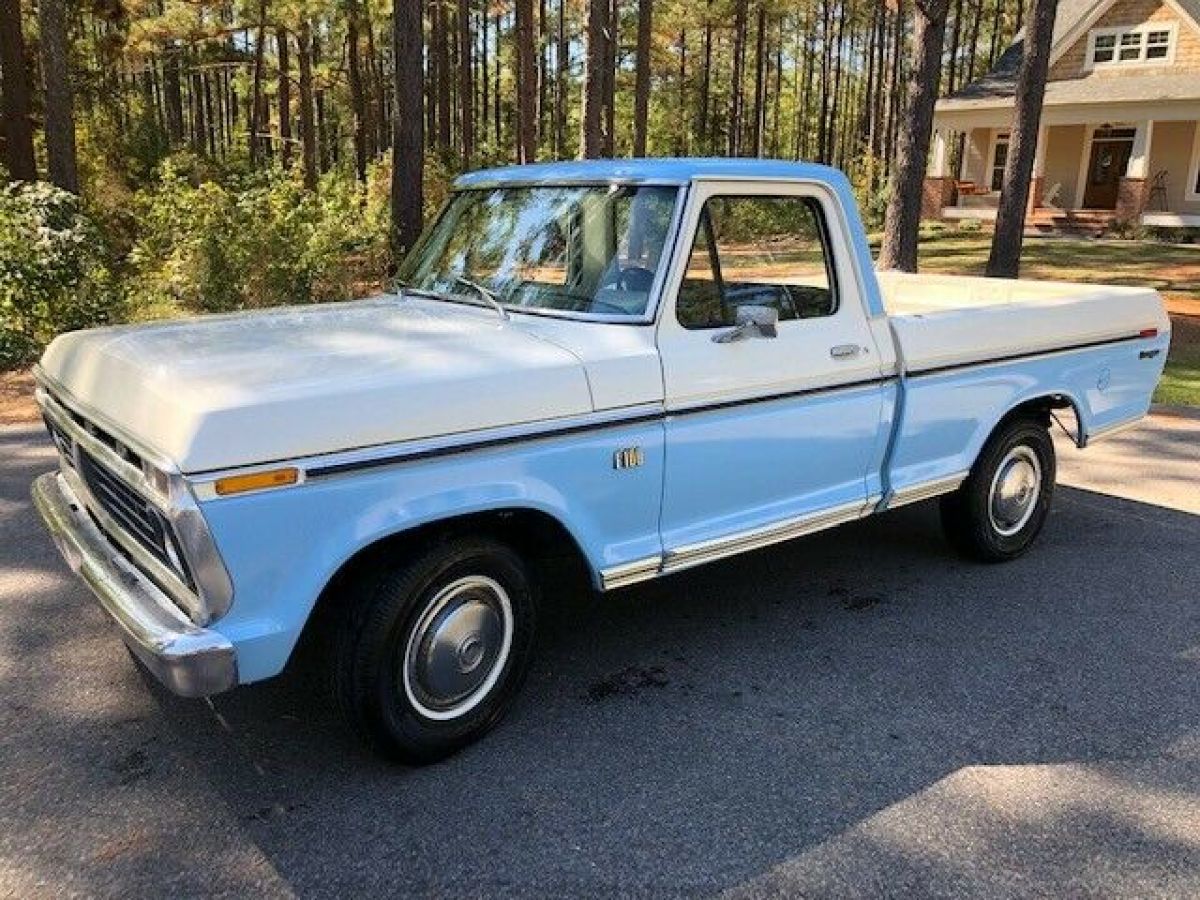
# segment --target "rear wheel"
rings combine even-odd
[[[385,755],[409,763],[428,763],[443,758],[482,736],[505,715],[523,679],[531,656],[536,612],[536,591],[521,559],[507,546],[493,539],[466,537],[442,543],[393,568],[362,580],[345,610],[331,661],[333,690],[340,705],[360,732]]]
[[[1055,451],[1047,428],[1032,419],[1016,419],[1002,426],[988,440],[969,476],[955,493],[945,496],[940,503],[943,528],[950,543],[966,556],[983,561],[998,562],[1013,559],[1025,553],[1033,544],[1045,523],[1052,497],[1056,471]]]

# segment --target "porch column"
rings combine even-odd
[[[1027,214],[1031,214],[1036,209],[1043,205],[1044,195],[1044,175],[1047,138],[1047,127],[1043,125],[1039,127],[1035,151],[1034,164],[1031,178],[1027,209]]]
[[[931,151],[927,173],[924,183],[921,218],[934,219],[942,217],[942,209],[952,204],[954,200],[955,178],[949,173],[948,130],[944,127],[939,127],[934,131]]]
[[[1149,186],[1148,182],[1154,125],[1153,119],[1137,123],[1131,154],[1126,171],[1119,181],[1115,217],[1119,221],[1132,221],[1140,219],[1146,205]]]
[[[944,177],[948,175],[948,141],[945,129],[938,129],[934,131],[928,175],[932,177]]]
[[[1150,155],[1155,121],[1149,120],[1138,123],[1135,133],[1132,151],[1125,175],[1129,178],[1146,179],[1149,175]]]

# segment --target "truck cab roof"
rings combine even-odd
[[[464,174],[454,181],[456,189],[468,189],[502,185],[520,185],[611,182],[683,185],[695,180],[716,179],[816,180],[831,184],[844,183],[845,177],[838,169],[814,163],[751,158],[645,158],[641,159],[606,159],[553,162],[494,168]]]

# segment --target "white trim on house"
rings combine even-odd
[[[1177,228],[1200,228],[1200,214],[1184,214],[1165,212],[1151,212],[1143,214],[1142,221],[1144,225],[1152,227]]]
[[[1193,145],[1185,190],[1185,202],[1200,202],[1200,122],[1197,122],[1194,130]]]
[[[1084,64],[1084,71],[1117,69],[1122,70],[1138,68],[1169,66],[1174,63],[1178,37],[1178,22],[1149,22],[1137,25],[1105,27],[1091,30],[1088,35]],[[1167,34],[1166,56],[1149,58],[1149,36],[1163,32]],[[1097,41],[1101,38],[1112,38],[1111,46],[1107,48],[1112,58],[1102,61],[1096,61]],[[1123,46],[1127,37],[1136,37],[1137,58],[1121,59],[1123,52],[1135,48]]]
[[[942,208],[942,218],[949,220],[987,220],[994,221],[998,214],[998,208],[979,206],[965,207],[951,206]]]

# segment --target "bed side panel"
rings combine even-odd
[[[892,481],[895,490],[969,471],[989,434],[1010,410],[1029,400],[1060,394],[1069,399],[1079,412],[1085,434],[1093,435],[1144,416],[1149,407],[1151,395],[1162,371],[1169,336],[1161,334],[1153,337],[987,365],[966,366],[924,375],[909,375],[905,418],[893,458]]]

